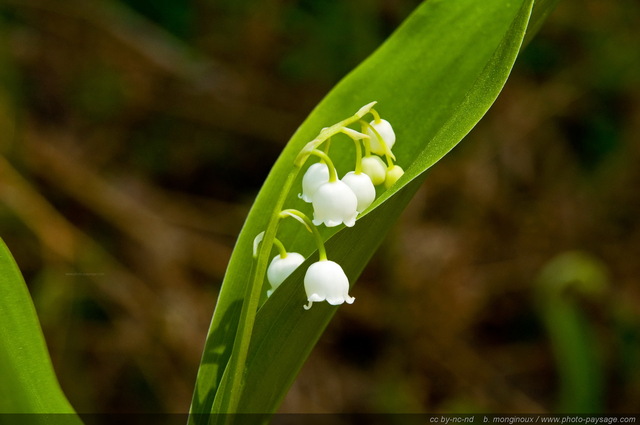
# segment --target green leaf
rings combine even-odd
[[[45,414],[64,414],[64,423],[82,424],[60,388],[52,366],[34,307],[24,280],[10,252],[4,242],[0,238],[0,399],[0,421],[4,419],[12,420],[10,416],[4,414],[29,414],[20,420],[30,423],[53,423],[54,419]]]
[[[305,269],[318,258],[312,236],[294,221],[284,221],[278,229],[278,237],[289,250],[302,253],[307,259],[259,309],[252,333],[243,326],[242,339],[252,338],[246,362],[233,351],[243,301],[253,273],[252,243],[255,236],[266,229],[283,186],[290,176],[295,158],[306,143],[316,137],[321,129],[351,116],[362,106],[377,100],[376,110],[394,126],[397,140],[394,150],[398,164],[405,168],[405,174],[390,190],[379,189],[376,201],[358,220],[354,228],[321,228],[329,258],[342,265],[351,282],[355,281],[408,201],[425,178],[425,171],[454,147],[477,123],[497,97],[506,80],[520,49],[534,0],[509,1],[499,0],[431,0],[422,4],[378,50],[334,88],[295,133],[273,168],[259,194],[240,234],[226,274],[211,325],[198,375],[191,411],[200,415],[190,418],[197,423],[205,423],[209,412],[225,413],[230,405],[226,397],[232,392],[240,400],[236,411],[266,413],[275,411],[306,358],[337,309],[324,303],[315,304],[309,312],[301,307],[306,301],[302,281]],[[331,157],[342,175],[354,167],[354,142],[336,137],[331,146]],[[298,209],[311,215],[310,206],[298,199],[302,177],[301,173],[295,177],[293,189],[286,197],[283,207]],[[232,385],[238,363],[243,372],[243,387]],[[267,288],[262,288],[263,300]],[[357,289],[351,295],[358,298]]]

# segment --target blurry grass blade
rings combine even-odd
[[[341,265],[353,283],[425,176],[425,171],[454,147],[476,124],[495,100],[506,81],[521,46],[534,0],[511,1],[431,0],[423,3],[381,47],[334,88],[295,133],[271,171],[256,200],[242,230],[232,256],[213,317],[200,368],[192,405],[192,413],[226,412],[217,390],[241,391],[239,411],[262,413],[275,411],[302,364],[337,308],[319,304],[307,312],[302,309],[305,300],[302,280],[305,268],[318,259],[313,240],[304,229],[283,223],[278,230],[278,238],[287,244],[287,248],[308,258],[274,293],[258,312],[245,369],[245,380],[240,388],[226,388],[224,371],[230,358],[247,283],[251,280],[252,244],[256,235],[265,230],[274,202],[300,151],[326,127],[353,115],[361,106],[377,100],[376,110],[393,125],[398,139],[393,149],[399,163],[407,172],[390,190],[381,192],[365,217],[361,217],[353,228],[321,228],[330,259]],[[342,176],[353,167],[353,143],[342,142],[337,136],[331,147],[331,157]],[[287,197],[284,207],[308,211],[310,207],[297,197],[298,190],[294,189]],[[195,423],[207,423],[206,416],[191,417]],[[303,172],[295,180],[294,188],[300,188]]]
[[[550,14],[551,14],[561,0],[536,0],[532,11],[529,25],[523,43],[526,46],[540,29],[542,25]]]
[[[570,251],[557,256],[544,267],[537,279],[535,287],[539,311],[547,329],[556,361],[560,384],[557,409],[558,413],[570,412],[575,413],[602,413],[604,409],[604,384],[605,380],[599,356],[599,341],[586,312],[580,303],[580,296],[595,301],[603,298],[607,291],[609,283],[606,267],[597,259],[585,253]]]
[[[0,398],[0,418],[12,418],[7,413],[29,414],[27,419],[32,423],[46,422],[52,418],[40,414],[48,413],[65,414],[65,423],[81,424],[60,388],[52,366],[35,310],[25,283],[19,270],[4,241],[0,240]]]

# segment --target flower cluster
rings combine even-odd
[[[346,302],[350,304],[355,300],[348,294],[349,280],[341,266],[335,262],[327,259],[324,242],[316,226],[334,227],[343,224],[348,227],[354,226],[358,215],[365,211],[375,200],[377,186],[391,187],[404,173],[403,169],[394,163],[395,159],[392,149],[396,141],[394,130],[389,122],[381,118],[373,108],[375,101],[364,106],[353,116],[321,131],[319,135],[302,149],[294,163],[296,170],[301,169],[312,155],[321,160],[308,166],[302,180],[302,192],[297,196],[305,202],[313,205],[313,220],[298,210],[287,209],[280,212],[279,218],[291,217],[302,223],[315,236],[320,259],[308,267],[303,281],[308,301],[304,309],[309,309],[313,302],[327,301],[330,305],[338,305]],[[287,251],[278,239],[274,238],[273,242],[281,252],[273,258],[267,269],[267,279],[272,286],[266,296],[271,295],[287,277],[306,260],[301,254]],[[339,134],[347,135],[355,144],[356,152],[355,167],[340,179],[329,154],[329,140]],[[254,256],[257,256],[257,247],[264,237],[263,231],[254,241]],[[359,122],[361,129],[360,133],[348,126]],[[361,118],[370,113],[374,119],[368,122]],[[325,143],[324,150],[318,149]]]
[[[330,228],[343,224],[349,227],[355,225],[356,217],[372,204],[376,196],[375,186],[383,184],[388,189],[405,173],[400,166],[394,164],[395,157],[390,149],[395,145],[396,136],[390,123],[371,110],[375,119],[369,123],[359,120],[364,132],[358,132],[345,126],[337,128],[337,132],[346,134],[356,143],[356,158],[355,169],[345,174],[342,179],[338,180],[336,171],[327,153],[317,150],[317,143],[311,142],[310,151],[300,153],[319,156],[321,161],[311,165],[303,176],[301,199],[313,205],[314,215],[313,224],[318,225],[323,224]],[[387,165],[378,154],[387,158]],[[366,155],[362,156],[362,144]]]

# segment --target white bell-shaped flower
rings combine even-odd
[[[303,307],[307,310],[310,309],[313,302],[327,301],[330,305],[339,305],[345,302],[349,304],[353,303],[355,298],[348,295],[349,285],[348,278],[339,264],[329,260],[321,260],[311,265],[306,272],[304,280],[304,285],[308,300],[308,304]]]
[[[307,170],[302,181],[303,193],[297,196],[306,202],[311,203],[313,195],[321,185],[329,181],[329,170],[327,164],[320,162],[311,165]]]
[[[268,267],[267,272],[267,279],[271,285],[271,289],[267,291],[268,298],[292,272],[303,263],[305,259],[300,253],[290,252],[284,258],[280,255],[275,256]]]
[[[350,228],[355,224],[357,214],[358,200],[355,194],[349,186],[340,180],[332,182],[328,182],[321,185],[312,196],[312,200],[314,211],[314,215],[313,224],[317,226],[323,223],[328,227],[334,227],[343,223]]]
[[[386,175],[385,186],[387,189],[394,185],[400,177],[404,174],[404,170],[399,166],[395,165],[387,169]]]
[[[376,186],[384,183],[386,176],[386,171],[387,167],[380,157],[373,155],[363,157],[361,163],[362,171],[369,176],[373,184]]]
[[[390,152],[397,138],[391,125],[388,121],[382,119],[378,122],[372,121],[369,125],[374,128],[381,137]],[[379,155],[384,155],[386,152],[375,133],[372,129],[368,127],[366,133],[370,138],[370,151]]]
[[[357,212],[360,213],[366,209],[374,200],[376,195],[376,191],[370,177],[364,173],[357,174],[353,171],[346,174],[341,180],[355,193],[357,200]]]

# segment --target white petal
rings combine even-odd
[[[308,301],[311,302],[319,302],[324,301],[325,298],[322,296],[316,293],[315,293],[308,296]]]
[[[360,213],[370,206],[373,201],[374,201],[376,193],[375,188],[369,176],[364,173],[357,174],[354,172],[348,172],[341,180],[353,191],[356,196],[358,201],[357,206],[357,212]]]
[[[334,305],[339,305],[344,303],[345,301],[347,304],[351,304],[355,301],[355,297],[351,297],[342,295],[337,297],[331,298],[327,298],[326,300],[329,304]]]
[[[320,186],[314,194],[312,198],[314,213],[313,224],[318,225],[323,223],[328,227],[334,227],[343,223],[350,227],[354,225],[357,214],[358,199],[353,191],[343,182],[339,180],[334,182],[328,182]]]
[[[306,202],[311,203],[313,195],[322,184],[328,182],[329,178],[329,171],[328,166],[324,163],[315,163],[310,166],[303,177],[302,184],[304,193],[297,195]]]
[[[312,303],[326,300],[329,304],[338,305],[346,302],[350,304],[356,299],[348,295],[349,285],[348,278],[340,265],[332,261],[326,260],[322,260],[311,265],[305,275],[304,284],[309,304],[304,309],[310,308]]]
[[[369,124],[374,128],[382,138],[388,149],[390,152],[396,140],[395,134],[391,125],[388,121],[382,119],[378,122],[373,121]],[[385,151],[382,146],[378,138],[373,131],[368,127],[366,134],[369,135],[371,141],[370,143],[371,151],[379,155],[384,155]]]
[[[267,278],[272,287],[272,289],[267,293],[268,297],[274,290],[278,288],[283,281],[301,264],[304,262],[304,258],[300,253],[291,252],[283,259],[279,254],[273,258],[267,270]]]
[[[358,214],[356,210],[356,213],[352,216],[344,221],[345,226],[349,227],[353,227],[355,225],[357,214]],[[326,226],[328,227],[334,227],[339,225],[341,223],[336,223],[338,224],[328,225]]]

